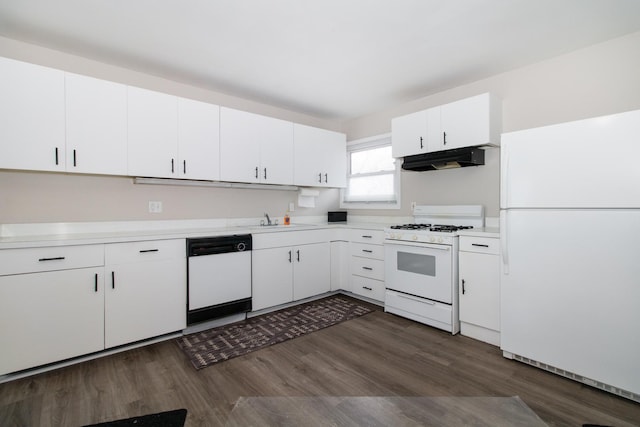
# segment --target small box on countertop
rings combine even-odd
[[[347,220],[347,212],[345,211],[334,211],[332,212],[328,212],[328,222],[346,222]]]

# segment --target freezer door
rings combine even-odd
[[[640,165],[640,110],[630,112],[527,130],[503,134],[501,148],[501,208],[588,208],[592,207],[631,208],[640,207]]]
[[[640,358],[640,271],[640,210],[510,210],[501,212],[503,248],[503,273],[501,277],[501,349],[525,357],[636,393],[640,393],[640,376],[637,371]]]

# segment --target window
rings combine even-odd
[[[398,209],[400,205],[400,177],[399,162],[392,157],[391,144],[391,135],[387,134],[350,142],[347,147],[347,188],[341,191],[341,208],[354,209]]]

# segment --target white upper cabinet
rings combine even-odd
[[[209,180],[220,180],[219,125],[220,108],[216,105],[182,98],[178,98],[178,154],[177,177],[186,179]]]
[[[177,156],[178,124],[177,97],[161,93],[128,86],[128,174],[133,176],[174,178],[178,177],[178,160]]]
[[[68,172],[123,175],[127,175],[127,89],[125,85],[70,73],[66,73],[65,77],[66,107],[66,168]]]
[[[304,186],[327,187],[346,187],[346,169],[347,165],[346,146],[346,135],[341,133],[294,123],[294,184]]]
[[[392,119],[392,153],[393,157],[397,158],[420,153],[427,152],[427,109]]]
[[[442,150],[481,145],[499,145],[501,129],[501,111],[500,102],[488,93],[480,95],[443,105],[441,109],[441,126],[443,134]]]
[[[489,145],[495,146],[499,145],[501,129],[501,102],[488,92],[480,95],[392,119],[392,151],[394,157],[402,157],[429,152],[433,152],[472,146]]]
[[[286,121],[246,112],[222,107],[220,111],[220,179],[224,181],[289,185],[293,183],[293,123]]]
[[[0,57],[0,168],[52,171],[65,171],[65,91],[64,72],[53,69]]]

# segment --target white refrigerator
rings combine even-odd
[[[502,261],[501,288],[501,345],[504,355],[640,402],[640,110],[613,115],[503,134],[501,145],[501,239]]]

